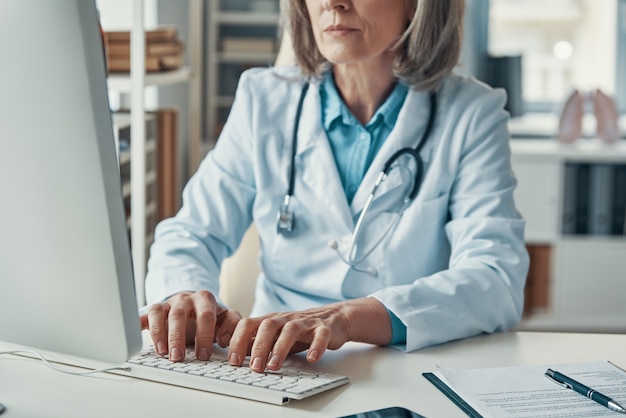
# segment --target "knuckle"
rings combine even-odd
[[[215,302],[215,298],[213,294],[210,291],[206,290],[198,290],[194,295],[195,298],[211,302]]]
[[[207,335],[205,334],[197,334],[195,340],[196,340],[196,344],[201,343],[199,344],[205,345],[212,344],[214,340]]]
[[[148,310],[148,314],[160,314],[164,313],[164,309],[165,310],[162,304],[154,304],[150,306]]]
[[[161,327],[157,326],[151,326],[149,330],[149,332],[152,338],[155,339],[162,335],[163,334],[163,330]]]
[[[240,343],[242,340],[241,338],[235,335],[231,336],[231,337],[229,345],[232,347],[237,347]]]
[[[150,322],[149,326],[149,330],[152,335],[160,333],[165,330],[164,324],[163,324],[156,322]]]
[[[253,352],[256,353],[260,353],[258,352],[264,353],[269,352],[272,348],[272,344],[271,344],[267,341],[263,339],[256,339],[253,346]]]
[[[187,314],[185,309],[178,307],[172,307],[169,313],[169,317],[174,320],[184,320],[187,318]]]
[[[279,318],[275,317],[268,317],[264,319],[263,319],[261,323],[261,325],[265,328],[275,329],[279,327],[281,327],[280,326],[282,322]]]
[[[283,326],[283,330],[286,332],[291,333],[298,333],[302,332],[304,328],[303,325],[296,321],[289,321]]]
[[[201,310],[203,311],[196,312],[196,316],[197,320],[201,322],[214,323],[216,320],[216,313],[210,310]]]
[[[240,327],[244,330],[248,330],[252,328],[254,328],[255,324],[256,321],[250,318],[242,318],[238,323],[238,327]]]
[[[170,332],[169,339],[170,343],[175,344],[180,342],[184,343],[185,341],[185,336],[183,333],[177,332],[172,332],[171,334]]]
[[[322,332],[316,333],[315,338],[316,343],[320,345],[327,346],[331,343],[331,336],[330,331],[326,330],[328,332]]]
[[[180,292],[167,299],[168,302],[174,302],[183,301],[187,299],[191,296],[191,293],[189,292]]]

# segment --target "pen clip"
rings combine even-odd
[[[549,373],[550,369],[544,373],[544,376],[551,381],[557,384],[558,385],[568,389],[573,389],[573,387],[567,383],[558,381]]]

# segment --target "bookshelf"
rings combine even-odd
[[[154,236],[153,232],[157,222],[158,210],[158,157],[157,134],[158,130],[156,113],[145,116],[145,131],[146,135],[145,150],[146,171],[144,177],[146,203],[145,216],[146,234],[144,242],[147,256],[149,247],[153,240]],[[126,217],[127,229],[132,232],[131,214],[131,169],[132,161],[130,147],[132,134],[130,113],[116,112],[113,116],[113,126],[118,150],[119,166],[122,185],[122,192]]]
[[[521,329],[544,330],[574,330],[598,332],[605,331],[626,331],[626,305],[623,300],[626,290],[626,236],[622,228],[622,233],[594,230],[587,220],[583,229],[577,231],[569,229],[567,213],[572,207],[571,189],[578,193],[582,188],[577,184],[572,187],[568,172],[572,166],[609,167],[620,167],[626,165],[626,141],[608,145],[596,139],[582,139],[572,144],[560,144],[556,140],[516,139],[512,141],[512,165],[519,182],[515,194],[517,207],[526,221],[526,241],[531,249],[531,275],[534,267],[542,271],[545,288],[539,289],[546,303],[526,316],[521,325]],[[589,205],[597,205],[601,183],[587,186],[588,193],[585,199]],[[613,189],[609,193],[613,197],[626,191],[617,192]]]
[[[146,243],[146,245],[131,245],[136,295],[139,306],[145,305],[144,281],[147,268],[146,262],[154,228],[150,222],[151,200],[149,194],[150,188],[145,187],[150,181],[150,172],[146,155],[150,155],[146,127],[146,110],[144,92],[148,86],[164,86],[179,83],[187,83],[189,90],[189,112],[188,116],[189,134],[187,141],[189,170],[193,172],[201,160],[201,94],[202,54],[203,0],[191,0],[187,2],[189,21],[189,31],[188,44],[185,49],[187,57],[188,65],[173,71],[154,73],[145,73],[145,51],[144,0],[132,0],[132,15],[130,49],[130,60],[131,66],[129,74],[111,74],[108,79],[109,90],[130,95],[130,157],[131,162],[130,167],[130,227],[132,243]]]
[[[208,2],[207,65],[207,106],[206,125],[207,139],[203,154],[209,151],[215,144],[233,102],[236,86],[241,72],[250,67],[273,65],[277,55],[279,44],[278,40],[279,0],[221,0]]]

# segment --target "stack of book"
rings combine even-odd
[[[145,31],[145,70],[149,72],[168,71],[177,69],[181,67],[183,62],[183,45],[178,36],[176,27],[170,26]],[[130,72],[130,31],[105,31],[104,36],[105,48],[107,59],[107,67],[109,72]]]
[[[236,37],[224,37],[222,40],[222,51],[226,53],[243,53],[272,54],[276,52],[276,42],[274,38],[258,37],[246,37],[238,36]]]

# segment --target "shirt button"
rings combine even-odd
[[[368,138],[368,134],[364,132],[360,134],[360,139],[362,140],[366,140]]]

